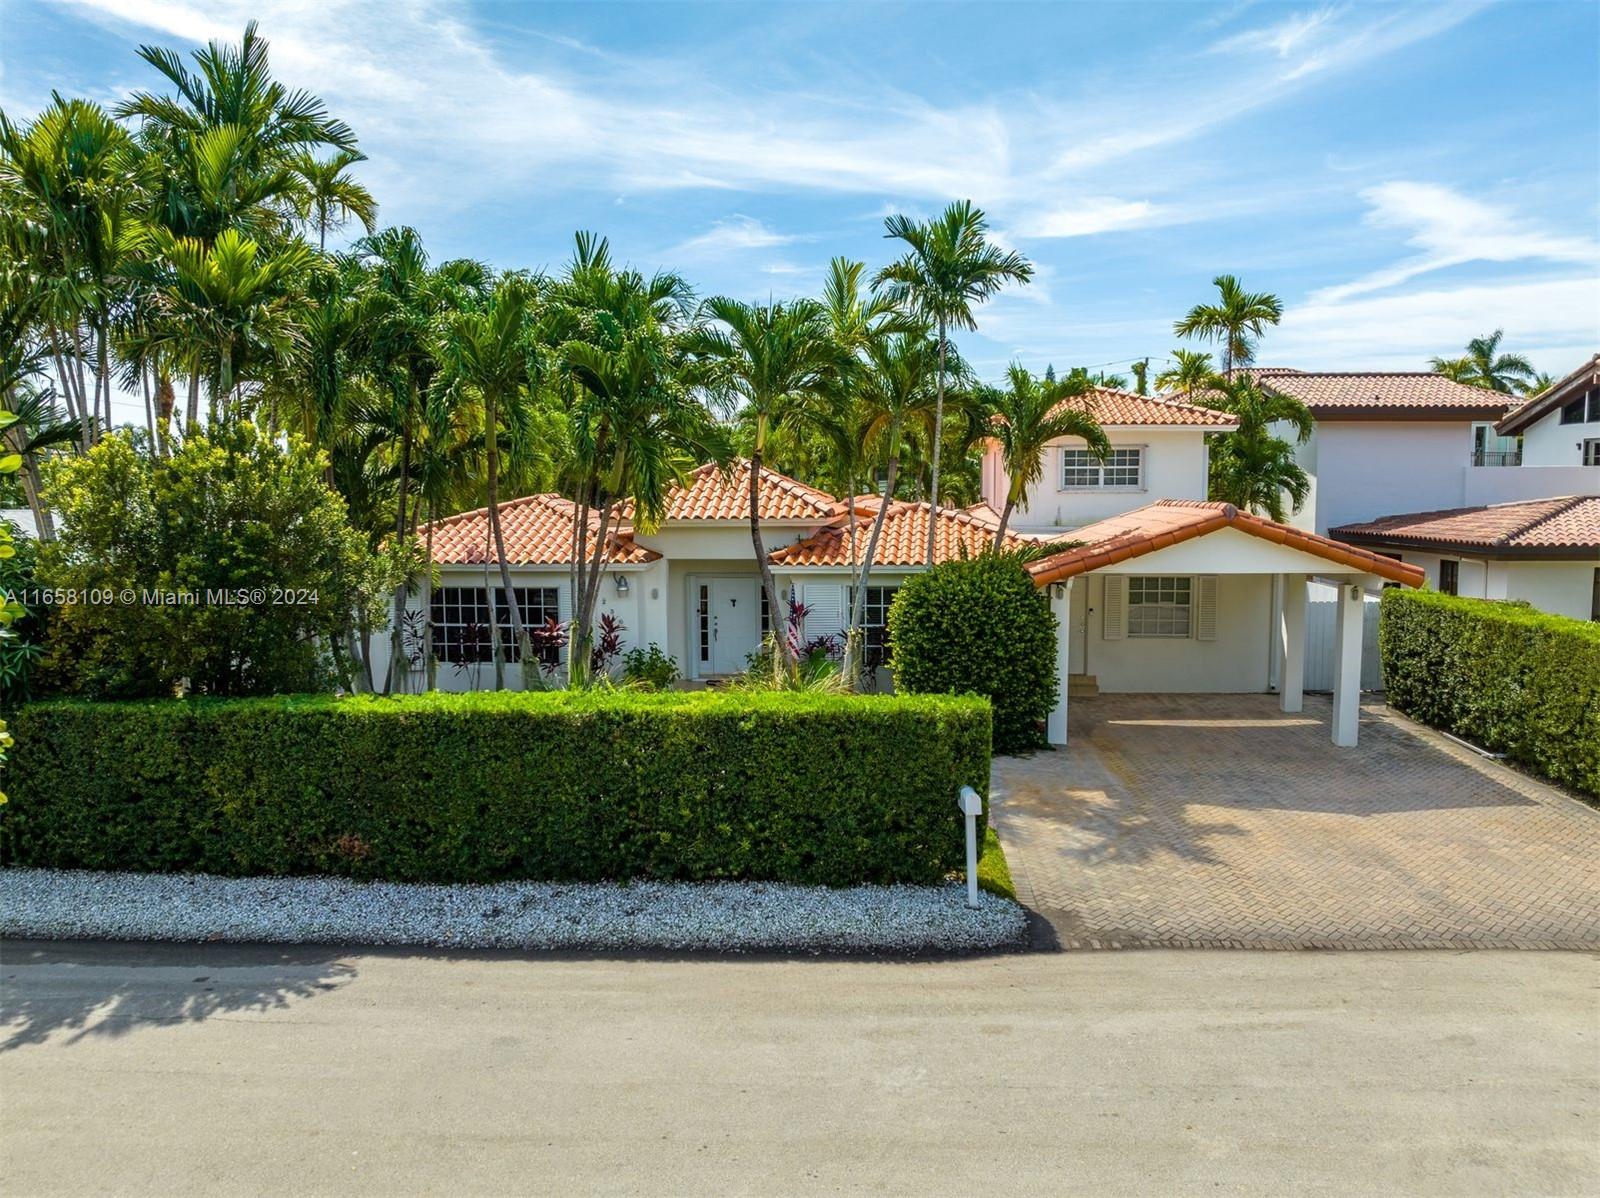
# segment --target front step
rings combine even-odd
[[[1069,700],[1079,698],[1093,697],[1100,694],[1096,675],[1069,675],[1068,696]]]

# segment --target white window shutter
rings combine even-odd
[[[1103,640],[1118,640],[1126,638],[1126,603],[1127,581],[1125,576],[1115,575],[1107,575],[1104,580],[1104,592],[1102,602],[1103,628]]]
[[[846,588],[842,584],[822,583],[806,583],[802,589],[802,600],[807,610],[804,622],[804,636],[808,641],[825,636],[842,636],[845,625],[844,601]]]
[[[1215,641],[1216,635],[1218,576],[1206,575],[1196,578],[1194,604],[1194,626],[1196,639],[1200,641]]]

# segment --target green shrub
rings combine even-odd
[[[652,642],[645,648],[636,647],[627,651],[622,658],[624,681],[652,690],[667,690],[679,678],[679,668],[675,658],[665,652],[656,644]]]
[[[7,863],[32,866],[254,875],[328,874],[407,881],[447,881],[743,878],[826,884],[935,882],[964,863],[964,830],[954,796],[964,783],[987,793],[990,711],[980,700],[951,698],[597,691],[123,702],[58,701],[28,705],[19,712],[10,802],[0,820],[0,848]]]
[[[1511,604],[1389,588],[1382,597],[1379,639],[1387,702],[1416,719],[1455,734],[1527,766],[1559,784],[1593,795],[1600,795],[1600,626]]]
[[[392,578],[346,521],[345,502],[324,483],[324,462],[292,437],[282,446],[246,422],[223,426],[209,437],[191,436],[168,458],[154,456],[125,433],[109,434],[88,453],[48,464],[46,496],[60,523],[57,540],[39,545],[36,582],[67,596],[53,614],[40,681],[59,692],[90,697],[169,697],[181,680],[201,694],[244,695],[318,689],[331,684],[328,648],[338,647],[358,610],[374,618]]]
[[[993,705],[995,751],[1006,753],[1038,747],[1044,743],[1043,722],[1056,703],[1056,621],[1044,593],[1036,588],[1017,558],[1008,555],[984,554],[974,558],[946,563],[907,579],[894,598],[888,619],[895,688],[902,693],[972,693],[989,697]]]

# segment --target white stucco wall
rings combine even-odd
[[[1457,593],[1463,597],[1525,601],[1542,611],[1584,620],[1590,619],[1595,570],[1600,567],[1600,558],[1590,561],[1551,561],[1495,560],[1476,558],[1450,558],[1459,562]],[[1439,585],[1439,564],[1447,555],[1405,550],[1400,553],[1406,562],[1422,566],[1426,572],[1428,585],[1436,590]]]
[[[1064,439],[1047,447],[1044,474],[1011,518],[1013,528],[1036,531],[1077,527],[1164,499],[1205,499],[1208,489],[1205,434],[1198,429],[1108,427],[1106,431],[1114,448],[1144,447],[1145,453],[1142,487],[1093,490],[1066,490],[1062,488],[1062,449],[1084,447],[1081,439]],[[998,450],[991,449],[985,456],[982,474],[985,500],[998,510],[1003,509],[1008,479],[1000,466]]]
[[[1524,465],[1514,467],[1467,467],[1463,472],[1463,489],[1462,506],[1475,506],[1580,494],[1600,494],[1600,466],[1586,467],[1579,465]]]
[[[1569,466],[1578,467],[1582,465],[1582,442],[1587,439],[1600,439],[1600,421],[1560,425],[1560,410],[1554,409],[1523,431],[1523,466]]]
[[[1310,455],[1317,481],[1312,523],[1303,525],[1325,534],[1329,527],[1395,514],[1454,507],[1463,505],[1463,474],[1472,457],[1471,421],[1319,421]]]

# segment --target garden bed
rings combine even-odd
[[[966,907],[964,885],[819,887],[772,883],[640,883],[631,885],[522,882],[444,885],[361,882],[336,878],[227,878],[208,875],[0,869],[0,935],[31,938],[349,944],[538,950],[805,951],[894,954],[983,951],[1021,946],[1027,926],[1022,908],[1009,899],[983,892],[977,909]]]

